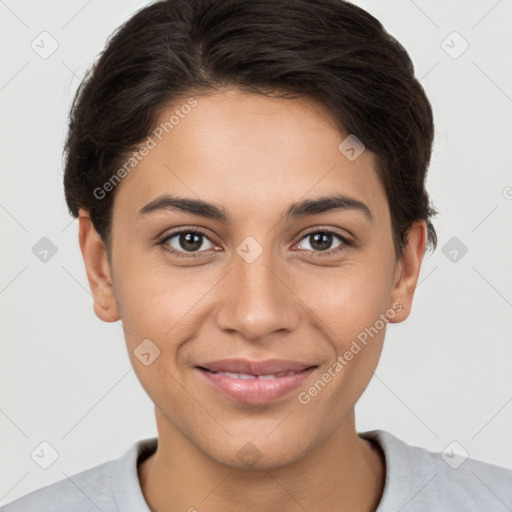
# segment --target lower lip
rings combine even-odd
[[[216,391],[237,401],[254,404],[262,404],[283,397],[302,384],[317,367],[311,367],[293,375],[271,379],[238,379],[230,377],[224,374],[216,373],[196,367],[206,380]]]

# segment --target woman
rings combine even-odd
[[[124,456],[27,495],[4,508],[7,512],[35,510],[207,511],[341,511],[510,510],[512,471],[475,460],[443,460],[442,455],[408,445],[386,431],[356,432],[354,408],[377,367],[388,322],[403,322],[409,315],[425,249],[437,245],[431,218],[435,213],[424,187],[434,136],[432,109],[404,48],[368,12],[342,0],[175,0],[155,3],[139,11],[117,31],[79,89],[72,108],[66,149],[65,190],[70,213],[79,218],[80,243],[97,317],[107,322],[122,320],[128,350],[136,374],[154,404],[159,437],[136,442]]]

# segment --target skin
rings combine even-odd
[[[122,319],[129,356],[139,380],[154,404],[159,439],[157,452],[137,467],[142,490],[151,511],[269,511],[375,511],[382,493],[385,476],[384,458],[377,448],[357,435],[353,408],[369,382],[378,362],[385,334],[385,327],[305,406],[297,400],[298,393],[311,387],[348,349],[357,336],[397,303],[402,305],[390,322],[403,322],[410,313],[427,237],[423,220],[412,224],[403,253],[398,259],[393,248],[389,205],[382,185],[376,173],[377,157],[367,149],[352,162],[337,147],[348,134],[340,132],[321,106],[309,100],[271,98],[234,89],[221,89],[210,95],[196,96],[198,103],[117,187],[114,203],[110,263],[104,243],[94,229],[86,209],[79,212],[79,239],[97,316],[107,322]],[[207,386],[193,367],[199,363],[229,357],[256,359],[285,358],[320,365],[299,389],[266,405],[238,404]],[[291,203],[336,192],[346,194],[366,203],[373,214],[372,223],[357,210],[336,210],[289,221],[280,218]],[[140,217],[138,211],[164,192],[214,203],[225,208],[232,220],[228,223],[170,209]],[[207,234],[194,259],[179,242],[179,235],[166,242],[186,256],[173,256],[156,243],[159,236],[183,226],[200,229]],[[309,235],[319,228],[334,230],[354,242],[335,254],[325,257]],[[143,339],[151,339],[161,354],[147,367],[133,353]],[[248,235],[255,239],[264,252],[249,264],[235,250]],[[250,441],[261,456],[250,468],[236,454]],[[169,119],[176,104],[163,113],[161,120]],[[329,249],[343,243],[335,235]]]

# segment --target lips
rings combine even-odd
[[[297,373],[317,365],[291,360],[285,360],[273,359],[262,361],[252,361],[244,359],[225,359],[204,363],[197,366],[213,372],[228,372],[234,374],[242,374],[256,376],[275,375],[276,377],[283,376],[287,373],[292,372]]]
[[[293,371],[286,372],[286,371],[269,374],[265,374],[257,375],[253,374],[239,373],[223,371],[215,371],[214,373],[220,375],[224,375],[228,377],[236,379],[249,380],[259,379],[268,380],[290,376],[300,373],[301,372]],[[206,371],[211,371],[210,369]]]
[[[195,367],[199,374],[210,387],[222,395],[236,401],[251,404],[262,404],[284,397],[306,381],[318,366],[292,360],[280,360],[252,361],[240,359],[227,359],[205,363]]]

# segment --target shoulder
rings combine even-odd
[[[385,431],[376,430],[358,434],[377,443],[383,451],[386,459],[386,472],[384,492],[377,512],[383,512],[395,508],[407,512],[434,510],[462,510],[466,512],[488,510],[499,512],[512,510],[512,470],[457,454],[451,448],[443,452],[433,452],[421,447],[410,445]]]
[[[147,510],[137,476],[137,463],[140,458],[147,456],[155,450],[157,445],[157,438],[149,438],[135,443],[118,459],[111,460],[73,475],[21,497],[2,507],[0,512],[96,512],[100,510],[104,512],[116,512],[128,503],[138,505],[137,510]]]
[[[34,491],[2,507],[1,512],[62,512],[66,511],[83,512],[100,509],[105,512],[115,510],[103,505],[95,506],[98,501],[104,501],[105,496],[108,496],[114,466],[116,461],[109,461],[76,474]]]

